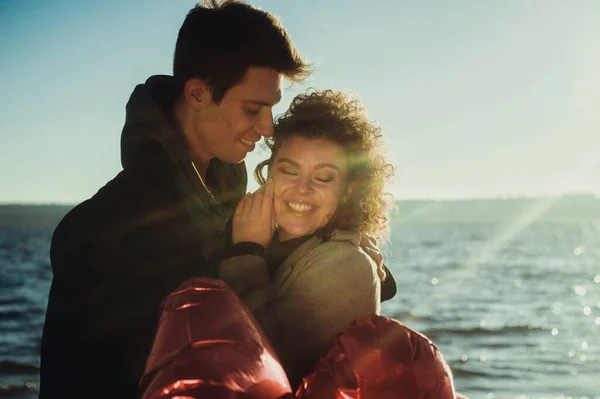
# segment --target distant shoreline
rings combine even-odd
[[[600,201],[600,195],[585,193],[580,193],[556,195],[542,195],[538,196],[516,195],[511,195],[492,197],[463,197],[431,198],[424,197],[396,198],[396,202],[404,203],[419,202],[471,202],[476,201],[480,202],[491,201],[531,201],[554,200],[585,200]],[[0,202],[0,207],[15,206],[42,207],[67,207],[71,208],[78,204],[78,202],[74,203],[44,202],[34,203],[36,202],[27,202],[10,201],[6,202]]]
[[[426,200],[409,199],[396,201],[397,210],[392,217],[394,224],[446,224],[505,223],[517,220],[523,220],[557,222],[573,222],[600,221],[600,197],[586,194],[580,195],[568,195],[553,197],[521,197],[510,198]],[[54,228],[69,210],[76,206],[72,204],[0,204],[0,227],[23,228]]]
[[[29,204],[0,204],[0,228],[55,228],[60,221],[75,205],[62,205],[40,204],[33,205]]]

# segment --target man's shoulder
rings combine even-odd
[[[146,240],[150,239],[153,245],[160,243],[161,239],[170,240],[165,227],[180,227],[180,231],[188,231],[181,224],[180,212],[176,212],[179,208],[174,206],[176,199],[171,188],[155,179],[145,178],[138,173],[124,170],[101,188],[93,196],[77,205],[66,214],[55,229],[52,238],[50,252],[53,270],[68,270],[65,265],[73,263],[81,263],[85,260],[107,255],[117,248],[121,251],[134,236],[143,239],[141,235],[145,234]]]
[[[102,187],[91,197],[78,204],[65,215],[55,229],[53,237],[53,243],[62,241],[68,236],[74,236],[80,240],[102,232],[106,226],[116,223],[130,215],[142,212],[148,205],[152,201],[156,202],[157,194],[164,198],[168,191],[167,187],[159,187],[159,183],[155,180],[142,178],[141,175],[124,170],[119,173]]]
[[[85,219],[89,221],[92,219],[106,219],[106,215],[101,211],[117,211],[120,207],[128,202],[134,202],[140,198],[146,197],[145,193],[156,189],[151,179],[144,180],[140,174],[131,173],[130,171],[123,170],[98,190],[94,195],[78,204],[62,219],[71,221]]]

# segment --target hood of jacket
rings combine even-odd
[[[188,150],[184,136],[173,114],[173,107],[183,86],[182,82],[171,76],[158,75],[150,77],[144,84],[138,85],[131,95],[126,107],[126,119],[121,138],[121,162],[124,170],[142,168],[149,171],[166,168],[171,171],[173,182],[186,208],[194,220],[206,231],[208,224],[222,231],[224,222],[232,215],[238,202],[246,192],[247,182],[247,175],[245,163],[229,164],[214,158],[207,169],[207,179],[212,183],[210,191],[199,175]],[[211,230],[210,235],[214,236],[217,232]],[[212,222],[208,223],[207,217],[213,218]]]

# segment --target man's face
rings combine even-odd
[[[212,97],[201,107],[195,126],[197,152],[201,154],[208,161],[213,158],[232,164],[242,162],[248,153],[254,150],[255,144],[263,137],[271,137],[273,133],[273,126],[272,107],[281,99],[281,75],[274,69],[259,67],[250,67],[239,84],[232,87],[227,91],[219,104],[212,103]]]

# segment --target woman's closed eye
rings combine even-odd
[[[290,176],[297,176],[298,174],[297,172],[290,169],[280,168],[279,170],[282,174]]]
[[[315,177],[315,181],[316,180],[322,183],[328,183],[334,180],[334,177],[332,176],[321,176],[319,177]]]
[[[323,168],[319,168],[313,175],[313,179],[321,183],[329,183],[335,181],[338,175],[338,173],[335,169],[327,167]]]

